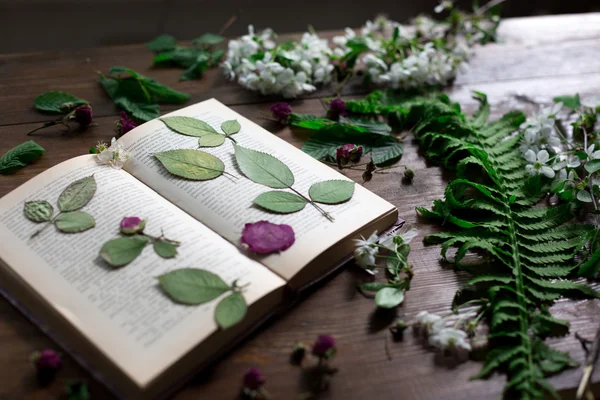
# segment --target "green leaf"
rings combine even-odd
[[[207,270],[191,268],[184,268],[169,272],[158,277],[159,283],[161,287],[171,299],[179,303],[188,304],[200,304],[208,302],[218,297],[231,289],[219,276]]]
[[[25,202],[24,207],[24,212],[26,217],[30,220],[34,222],[46,222],[51,220],[53,216],[54,211],[52,205],[46,201],[42,200],[34,201]]]
[[[178,150],[171,150],[153,154],[165,167],[171,173],[180,177],[193,180],[206,180],[213,179],[223,174],[225,166],[219,158],[203,151],[187,149],[182,149]]]
[[[167,241],[161,240],[156,240],[153,245],[155,251],[160,257],[165,258],[174,258],[177,254],[177,247],[173,244]]]
[[[382,165],[391,163],[397,161],[402,156],[404,147],[402,142],[400,142],[395,138],[391,136],[382,136],[376,140],[373,144],[366,146],[366,151],[371,153],[371,161],[377,165]]]
[[[591,196],[590,192],[584,189],[577,192],[577,196],[576,196],[579,201],[587,203],[591,203],[593,201]]]
[[[68,212],[77,210],[83,207],[91,200],[95,193],[97,187],[95,179],[93,175],[78,180],[70,184],[61,194],[58,199],[58,207],[61,212]]]
[[[245,176],[256,183],[262,184],[275,189],[288,188],[294,184],[294,176],[292,172],[284,163],[273,156],[262,152],[250,149],[234,144],[235,156],[238,166]]]
[[[303,209],[307,203],[305,199],[293,193],[281,191],[270,191],[261,194],[254,199],[253,203],[270,211],[281,213],[291,213],[299,211]]]
[[[327,181],[319,182],[312,185],[309,190],[309,196],[313,201],[328,204],[337,204],[350,200],[354,192],[355,182],[343,180],[331,180]]]
[[[404,292],[402,289],[389,287],[386,287],[379,290],[376,295],[375,300],[376,305],[381,308],[393,308],[397,306],[403,302],[404,298]]]
[[[221,329],[226,329],[242,321],[247,311],[247,306],[244,298],[241,293],[232,293],[219,302],[215,310],[215,318]]]
[[[32,163],[41,157],[45,153],[45,149],[40,146],[32,140],[30,140],[19,145],[6,152],[0,159],[0,174],[10,174]]]
[[[170,88],[150,79],[144,78],[141,82],[146,90],[150,93],[153,101],[157,103],[172,104],[181,104],[186,102],[190,98],[190,94],[183,93]]]
[[[151,41],[145,45],[152,51],[158,53],[175,49],[176,45],[176,41],[175,37],[167,34],[163,34],[155,38]]]
[[[55,220],[55,224],[58,229],[62,232],[67,233],[76,233],[85,231],[94,227],[96,223],[93,217],[86,212],[78,211],[69,212],[58,215]]]
[[[591,174],[597,172],[599,169],[600,171],[600,159],[595,159],[587,162],[584,166],[585,170]]]
[[[86,100],[81,99],[68,93],[56,91],[50,91],[52,92],[47,92],[35,98],[34,103],[36,108],[41,111],[57,113],[67,113],[80,105],[89,104]]]
[[[70,381],[65,384],[65,391],[67,396],[67,400],[90,400],[91,396],[89,390],[87,382],[75,381]]]
[[[180,76],[180,80],[183,81],[194,80],[200,78],[203,74],[206,69],[207,69],[208,65],[207,59],[202,59],[197,61],[186,69]]]
[[[199,137],[198,142],[200,147],[217,147],[222,145],[225,141],[225,135],[221,134],[210,134]]]
[[[164,117],[160,119],[163,122],[172,130],[183,135],[199,137],[211,134],[219,134],[216,130],[206,122],[191,117],[176,116],[172,117]]]
[[[226,39],[225,38],[219,35],[212,33],[206,33],[201,36],[193,41],[193,44],[199,46],[207,45],[210,46],[218,44],[224,41]]]
[[[160,115],[159,105],[155,104],[147,104],[134,102],[124,97],[115,99],[115,104],[131,115],[135,118],[144,121],[149,121],[153,119],[158,118]]]
[[[367,282],[360,285],[359,286],[360,289],[364,291],[378,291],[383,288],[390,287],[390,284],[375,282]]]
[[[552,99],[556,103],[563,102],[564,106],[573,110],[578,110],[581,106],[580,98],[579,94],[575,94],[574,96],[564,95],[566,96],[559,96]]]
[[[108,241],[102,247],[100,251],[100,255],[106,262],[115,267],[119,267],[127,265],[140,255],[143,249],[148,244],[149,239],[144,236],[132,236],[130,237],[122,237]]]
[[[346,117],[340,116],[339,122],[351,125],[362,128],[371,133],[375,133],[385,135],[389,135],[391,131],[391,128],[388,124],[379,122],[379,121],[363,118],[351,116]]]
[[[221,128],[224,133],[229,135],[238,133],[240,131],[241,127],[241,126],[237,120],[230,120],[222,123]]]

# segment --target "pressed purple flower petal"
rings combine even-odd
[[[284,224],[279,225],[271,223],[267,221],[258,221],[260,222],[246,224],[242,233],[241,243],[247,245],[248,251],[259,254],[267,254],[288,249],[295,241],[295,235],[291,226]]]
[[[93,115],[92,108],[88,105],[84,105],[77,107],[75,110],[74,116],[77,123],[79,123],[82,127],[86,127],[88,126],[92,123],[92,119]]]
[[[244,376],[244,387],[250,390],[255,391],[261,388],[265,384],[266,380],[263,374],[256,368],[250,368]]]
[[[315,356],[322,357],[326,357],[330,351],[335,348],[335,340],[332,336],[328,335],[319,335],[314,343],[312,348],[312,352]]]
[[[124,217],[120,224],[120,231],[125,234],[133,234],[142,232],[145,226],[145,221],[138,217]]]
[[[274,104],[270,107],[273,117],[281,123],[287,123],[288,118],[292,112],[291,107],[289,103],[283,102],[279,102]]]

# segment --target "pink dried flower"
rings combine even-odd
[[[339,98],[337,98],[330,101],[329,106],[329,117],[332,119],[338,119],[340,115],[341,116],[345,116],[348,115],[348,114],[345,102]]]
[[[245,373],[243,381],[244,387],[249,390],[254,391],[258,390],[265,384],[266,380],[263,374],[256,368],[251,368]]]
[[[336,149],[336,160],[338,165],[342,166],[346,164],[350,161],[354,162],[359,161],[362,155],[363,151],[363,146],[357,146],[354,144],[346,144]]]
[[[60,368],[62,364],[62,361],[58,353],[51,349],[45,349],[40,352],[36,352],[32,354],[31,358],[35,365],[38,370],[45,369],[56,370]]]
[[[291,108],[289,103],[283,102],[279,102],[274,104],[270,107],[270,111],[271,111],[274,118],[281,123],[286,124],[292,112]]]
[[[312,354],[321,358],[329,358],[335,351],[335,340],[332,336],[328,335],[319,335],[313,345],[312,350]]]
[[[92,108],[88,105],[81,105],[75,109],[74,116],[75,119],[77,123],[79,123],[82,127],[86,127],[90,125],[92,123],[92,119],[93,115]]]
[[[131,235],[142,232],[145,226],[145,221],[137,217],[124,217],[120,224],[120,232],[127,235]]]
[[[261,221],[254,223],[246,223],[242,233],[241,243],[247,246],[248,251],[259,254],[267,254],[275,252],[283,251],[290,247],[295,241],[295,235],[291,226],[284,224],[277,225],[266,221]]]
[[[137,127],[137,124],[131,119],[128,116],[125,111],[121,111],[120,115],[120,119],[118,123],[117,124],[119,132],[118,131],[119,135],[123,135],[128,132]]]

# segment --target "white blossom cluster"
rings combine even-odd
[[[254,26],[250,25],[248,34],[229,42],[226,61],[221,65],[225,74],[230,80],[235,80],[244,87],[253,91],[258,91],[264,95],[279,94],[286,98],[293,98],[303,93],[315,91],[316,85],[328,82],[331,78],[333,67],[330,62],[332,51],[329,47],[327,39],[321,39],[315,34],[305,33],[300,42],[280,48],[276,47],[274,40],[275,33],[269,28],[255,35]]]
[[[110,147],[103,142],[99,142],[96,147],[97,157],[98,161],[104,164],[110,165],[112,167],[116,169],[121,169],[127,162],[131,158],[131,154],[127,151],[125,149],[121,143],[116,140],[116,138],[112,138]]]
[[[423,311],[416,315],[413,325],[414,332],[418,335],[428,340],[429,345],[444,353],[450,354],[461,360],[465,360],[472,349],[467,333],[463,330],[451,327],[445,327],[446,320],[438,315]]]

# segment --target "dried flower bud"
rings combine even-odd
[[[287,123],[292,112],[291,108],[289,103],[283,102],[279,102],[274,104],[270,107],[270,111],[271,111],[274,118],[278,121],[283,124],[287,124]]]
[[[353,144],[346,144],[336,149],[336,160],[339,166],[341,167],[345,165],[350,161],[354,162],[359,161],[362,155],[363,151],[362,146],[357,146]]]
[[[74,117],[77,123],[78,123],[84,128],[88,126],[92,123],[92,119],[93,115],[92,108],[88,105],[83,105],[76,108],[74,113]]]
[[[415,175],[415,174],[413,170],[409,168],[406,168],[404,172],[404,178],[407,182],[411,183],[413,179]]]
[[[369,182],[372,178],[373,175],[371,171],[365,170],[362,175],[363,182]]]
[[[408,325],[404,320],[400,319],[396,321],[396,322],[391,328],[390,326],[390,331],[394,336],[395,339],[400,339],[403,335],[404,331],[408,328]]]
[[[338,98],[331,100],[329,104],[329,109],[328,114],[329,118],[336,120],[337,119],[341,116],[345,116],[348,115],[347,109],[346,105],[344,101]]]
[[[305,347],[307,346],[302,343],[296,343],[294,346],[293,351],[291,355],[291,362],[294,364],[300,364],[303,360],[305,357],[307,348]]]
[[[320,358],[328,358],[332,357],[335,353],[335,340],[332,336],[328,335],[319,335],[316,340],[312,347],[312,354]]]
[[[120,229],[121,233],[128,235],[132,235],[143,231],[145,227],[145,221],[137,217],[124,217],[120,224]]]
[[[39,352],[34,352],[31,357],[36,369],[39,383],[44,386],[50,383],[62,365],[62,361],[60,355],[52,349],[46,349]]]
[[[256,368],[252,368],[245,373],[243,381],[244,388],[253,391],[259,390],[266,382],[265,378],[261,372]]]
[[[120,115],[120,119],[117,123],[118,130],[117,134],[120,136],[123,135],[128,132],[137,127],[137,124],[131,119],[128,116],[125,111],[121,111]]]

